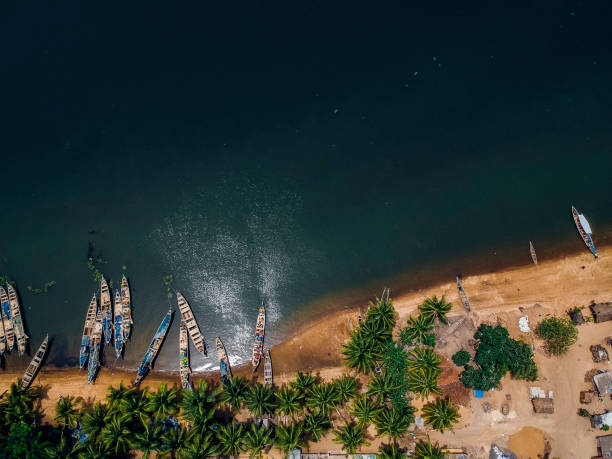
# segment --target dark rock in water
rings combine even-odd
[[[96,234],[96,230],[91,229],[86,232],[90,235],[92,235]]]

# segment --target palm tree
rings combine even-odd
[[[350,342],[342,344],[342,353],[345,358],[346,364],[349,368],[353,368],[359,372],[366,374],[369,374],[373,372],[376,366],[376,362],[381,356],[380,352],[376,349],[376,344],[371,338],[367,338],[360,334],[358,330],[354,330],[351,334]]]
[[[132,441],[132,433],[128,427],[129,418],[125,416],[114,415],[106,424],[102,430],[100,435],[102,444],[107,450],[111,451],[116,455],[125,455],[130,449]]]
[[[220,395],[220,398],[222,402],[230,406],[233,411],[239,411],[243,402],[245,401],[249,387],[246,378],[242,377],[233,377],[229,383],[223,382],[223,389]]]
[[[274,444],[288,456],[291,451],[299,447],[303,447],[304,445],[302,437],[303,431],[303,423],[299,422],[295,423],[295,422],[286,427],[281,425],[277,426],[275,434]]]
[[[430,368],[425,368],[412,371],[409,378],[408,385],[408,389],[418,394],[421,398],[426,399],[432,393],[437,394],[441,394],[441,390],[438,386],[438,377],[439,375],[437,371]]]
[[[440,357],[430,348],[415,348],[409,352],[409,358],[406,362],[410,372],[415,370],[429,368],[439,373],[442,371],[438,366],[441,362]]]
[[[309,433],[314,441],[318,442],[322,436],[323,436],[331,429],[332,425],[331,421],[329,416],[319,410],[313,412],[306,417],[304,421],[304,430]]]
[[[362,394],[356,398],[353,404],[353,408],[350,414],[357,419],[359,424],[363,426],[367,426],[375,417],[380,409],[377,403],[365,394]]]
[[[250,412],[255,416],[260,417],[264,415],[273,413],[276,407],[275,395],[273,389],[268,385],[263,385],[259,383],[256,383],[250,387],[245,403]]]
[[[160,420],[175,415],[179,409],[177,398],[178,390],[176,387],[168,388],[166,383],[161,383],[158,388],[157,392],[155,392],[148,394],[148,399],[145,408],[147,412],[151,413],[155,420]]]
[[[278,402],[278,411],[286,417],[290,416],[292,419],[295,414],[301,410],[301,401],[302,397],[298,390],[287,387],[285,387],[278,391],[276,395]]]
[[[335,436],[334,441],[336,443],[342,444],[345,451],[349,454],[354,454],[361,445],[369,445],[369,443],[366,439],[365,434],[365,428],[356,424],[350,423],[352,424],[346,424],[343,428],[334,431]]]
[[[354,398],[357,393],[357,380],[347,375],[343,375],[342,377],[334,381],[335,388],[338,395],[337,399],[339,403],[343,405],[343,404],[347,403],[350,399]]]
[[[434,296],[425,300],[423,304],[419,306],[421,313],[425,316],[431,318],[432,321],[436,319],[445,324],[449,324],[446,315],[452,308],[452,303],[447,303],[444,295],[439,300],[434,294]]]
[[[123,381],[121,381],[119,386],[116,390],[114,386],[108,386],[107,392],[106,399],[108,403],[109,410],[114,411],[118,410],[121,401],[127,399],[135,391],[134,387],[127,388],[123,386]]]
[[[290,386],[299,392],[302,397],[305,397],[307,393],[311,388],[317,381],[317,377],[313,376],[311,372],[303,373],[299,371],[296,373],[296,377],[295,381],[291,382]]]
[[[48,457],[52,459],[69,459],[78,457],[79,452],[84,449],[84,444],[77,441],[73,446],[71,437],[66,432],[61,430],[59,442],[52,446],[45,448],[45,452]]]
[[[372,396],[376,397],[379,403],[388,398],[391,393],[399,388],[397,384],[394,381],[393,375],[385,370],[381,373],[372,378],[368,384],[369,389],[367,393]]]
[[[56,414],[55,419],[62,428],[69,427],[75,427],[78,422],[80,418],[79,412],[74,406],[74,402],[80,402],[82,398],[77,398],[70,396],[59,398],[56,404]]]
[[[209,423],[214,416],[217,397],[221,390],[216,390],[212,392],[208,392],[208,383],[204,380],[200,380],[193,390],[188,389],[182,391],[183,399],[181,405],[183,409],[183,418],[191,424],[191,428],[203,433],[208,427]]]
[[[146,411],[146,407],[149,400],[149,396],[145,389],[142,393],[137,392],[133,392],[128,396],[119,402],[119,409],[122,414],[129,416],[132,421],[135,421],[139,419],[144,423],[149,421],[150,417]]]
[[[411,407],[403,412],[401,412],[394,407],[390,409],[382,409],[379,411],[374,419],[374,424],[376,425],[378,436],[386,435],[395,440],[401,437],[408,429],[410,425],[414,420],[414,408]]]
[[[366,317],[366,322],[373,322],[385,330],[391,331],[395,325],[396,315],[392,300],[388,299],[376,298],[376,303],[370,301],[370,307],[368,310]]]
[[[272,444],[272,440],[271,436],[273,431],[272,429],[268,429],[264,426],[257,427],[255,424],[251,424],[250,430],[246,431],[243,442],[249,452],[250,459],[258,458],[261,459],[263,450]]]
[[[98,443],[94,443],[88,441],[85,446],[85,448],[78,453],[78,459],[111,459],[111,453]]]
[[[322,413],[327,414],[334,408],[338,400],[338,394],[335,385],[332,383],[323,383],[313,386],[307,399],[306,400],[306,405],[311,408],[320,410]]]
[[[430,402],[423,406],[422,411],[424,419],[436,430],[439,430],[442,434],[446,428],[452,430],[452,425],[460,421],[459,407],[453,405],[449,398],[442,399],[438,397],[434,402]]]
[[[143,453],[143,459],[148,459],[152,451],[159,452],[163,445],[162,441],[163,427],[159,424],[152,424],[147,421],[143,421],[142,424],[143,431],[134,434],[134,438],[131,447]]]
[[[187,439],[186,445],[183,451],[183,455],[184,459],[198,459],[218,456],[220,453],[219,447],[213,443],[213,432],[207,432],[202,434],[195,431],[191,431]]]
[[[0,405],[4,413],[7,424],[14,424],[22,421],[29,423],[34,419],[35,415],[33,407],[35,401],[38,397],[37,391],[31,387],[26,388],[22,388],[19,382],[11,384],[9,390],[2,395],[2,401]]]
[[[408,320],[408,328],[404,330],[407,338],[411,341],[417,341],[423,343],[427,343],[427,338],[428,332],[432,330],[434,327],[433,319],[429,316],[421,314],[415,318],[416,317],[411,316]]]
[[[386,328],[378,322],[370,321],[364,321],[360,326],[358,330],[359,335],[367,341],[372,343],[373,347],[378,351],[382,350],[383,346],[387,342],[391,339],[391,330]]]
[[[414,459],[444,459],[445,455],[439,446],[438,443],[432,444],[429,439],[426,441],[420,440],[416,445],[414,453]]]
[[[187,435],[185,430],[181,428],[171,428],[162,435],[161,439],[163,444],[162,449],[163,451],[167,451],[167,454],[173,459],[181,456],[186,444]]]
[[[101,433],[102,430],[105,426],[109,415],[105,405],[103,405],[99,402],[97,402],[90,411],[85,412],[82,421],[82,430],[87,434],[90,441],[95,442]]]
[[[383,445],[381,449],[377,455],[377,459],[406,459],[406,454],[399,450],[398,443],[394,442],[388,445]]]
[[[217,436],[221,444],[221,453],[225,455],[238,456],[243,449],[243,425],[233,422],[230,424],[220,427],[217,433]]]

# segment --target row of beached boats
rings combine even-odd
[[[10,351],[17,347],[19,356],[22,356],[26,351],[28,337],[25,332],[18,296],[14,287],[10,283],[6,283],[6,288],[0,285],[0,313],[1,317],[0,324],[0,356],[6,351]]]

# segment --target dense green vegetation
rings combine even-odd
[[[452,361],[458,366],[464,366],[468,364],[471,359],[471,355],[466,351],[467,350],[461,349],[452,356]]]
[[[546,348],[551,354],[558,355],[564,354],[577,340],[578,332],[576,325],[568,318],[561,318],[553,316],[544,320],[538,324],[536,331],[537,335],[546,341]]]

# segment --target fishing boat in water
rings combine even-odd
[[[124,342],[124,338],[122,324],[122,315],[123,305],[121,299],[121,295],[119,290],[115,290],[114,315],[114,346],[116,354],[117,359],[121,358],[121,353],[123,349]]]
[[[459,295],[464,306],[468,313],[471,309],[470,303],[466,294],[463,288],[460,275],[457,275],[456,278]]]
[[[106,344],[110,344],[112,337],[113,322],[112,319],[112,309],[111,298],[109,288],[107,283],[104,277],[102,277],[100,283],[101,292],[100,301],[100,305],[103,317],[103,330],[104,340]]]
[[[0,306],[0,356],[3,355],[6,350],[6,337],[4,329],[4,327],[2,315],[2,309]]]
[[[232,377],[232,374],[229,360],[224,346],[222,342],[219,337],[216,337],[216,348],[217,356],[219,363],[220,367],[221,381],[224,383],[229,384]]]
[[[190,306],[181,293],[177,291],[176,293],[178,305],[181,315],[193,343],[196,348],[203,356],[207,355],[205,344],[201,333]]]
[[[138,385],[151,369],[156,356],[162,344],[171,322],[172,316],[172,309],[170,309],[162,321],[155,334],[138,369],[136,378],[134,382],[134,386]]]
[[[131,307],[131,296],[130,291],[129,284],[125,275],[123,275],[121,283],[121,299],[123,308],[122,309],[122,325],[123,339],[125,343],[130,337],[133,323]]]
[[[529,247],[532,260],[537,267],[538,263],[536,252],[534,247],[531,241],[529,241]]]
[[[21,387],[25,389],[25,388],[29,387],[36,374],[40,368],[43,359],[46,353],[48,345],[48,335],[47,335],[38,349],[33,358],[31,362],[27,368],[22,379],[21,383]]]
[[[0,306],[2,310],[2,317],[4,329],[5,330],[6,348],[11,351],[14,347],[15,339],[15,334],[12,320],[12,316],[10,306],[9,298],[4,287],[0,286]]]
[[[572,205],[572,213],[575,224],[580,235],[586,245],[593,254],[595,258],[599,258],[591,236],[592,235],[592,231],[589,223],[584,215],[580,213]]]
[[[92,336],[90,343],[90,349],[88,361],[88,384],[93,382],[94,380],[99,366],[100,354],[103,338],[102,334],[103,332],[103,315],[102,311],[98,311],[96,317],[93,329]]]
[[[89,357],[89,350],[92,338],[97,314],[97,299],[95,293],[91,300],[87,311],[81,343],[80,352],[80,369],[83,369]]]
[[[255,372],[261,360],[263,352],[264,337],[265,331],[265,308],[263,300],[259,308],[255,332],[255,336],[252,353],[252,358],[253,372]]]
[[[183,389],[192,389],[189,381],[189,376],[191,372],[189,360],[189,340],[187,328],[185,322],[181,321],[180,325],[179,334],[179,368],[181,383]]]
[[[265,357],[264,368],[264,383],[271,386],[273,383],[273,374],[272,363],[269,349],[266,349],[264,353]]]
[[[11,318],[13,323],[19,356],[21,356],[25,353],[28,337],[25,332],[19,303],[17,294],[14,288],[11,284],[7,284],[7,288],[11,311]]]

